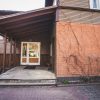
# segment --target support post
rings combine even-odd
[[[14,41],[14,68],[16,65],[16,41]]]
[[[10,49],[9,62],[9,69],[11,67],[12,63],[12,37],[10,40]]]
[[[6,65],[6,51],[7,39],[7,35],[5,33],[4,38],[4,47],[3,60],[3,70],[2,68],[3,72],[4,72]]]

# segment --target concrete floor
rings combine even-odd
[[[0,75],[0,79],[28,79],[26,80],[30,79],[28,80],[37,79],[56,79],[55,74],[52,72],[47,70],[47,68],[43,67],[38,67],[35,69],[25,69],[24,70],[25,66],[19,66],[14,68],[13,68],[4,73]]]

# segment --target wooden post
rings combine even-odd
[[[16,41],[14,41],[14,68],[16,65]]]
[[[12,61],[12,37],[10,40],[10,50],[9,61],[9,67],[11,67]]]
[[[4,47],[3,60],[3,72],[4,72],[6,65],[6,51],[7,39],[7,35],[5,33],[4,38]]]

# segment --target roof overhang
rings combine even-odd
[[[23,12],[21,11],[16,11],[4,10],[0,10],[0,16],[3,16],[13,14]]]
[[[9,15],[3,16],[0,17],[0,33],[2,33],[2,35],[6,33],[8,37],[14,37],[12,38],[17,39],[21,40],[23,38],[30,37],[34,34],[38,34],[36,33],[40,34],[45,33],[45,32],[50,33],[50,31],[55,20],[56,10],[57,7],[51,6],[52,7],[47,7],[40,9],[31,11],[23,12],[18,13]]]

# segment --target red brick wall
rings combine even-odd
[[[84,75],[100,75],[100,25],[83,24],[73,23],[69,23],[61,21],[62,22],[57,22],[56,29],[57,29],[56,36],[56,47],[56,65],[57,77],[68,77]]]

